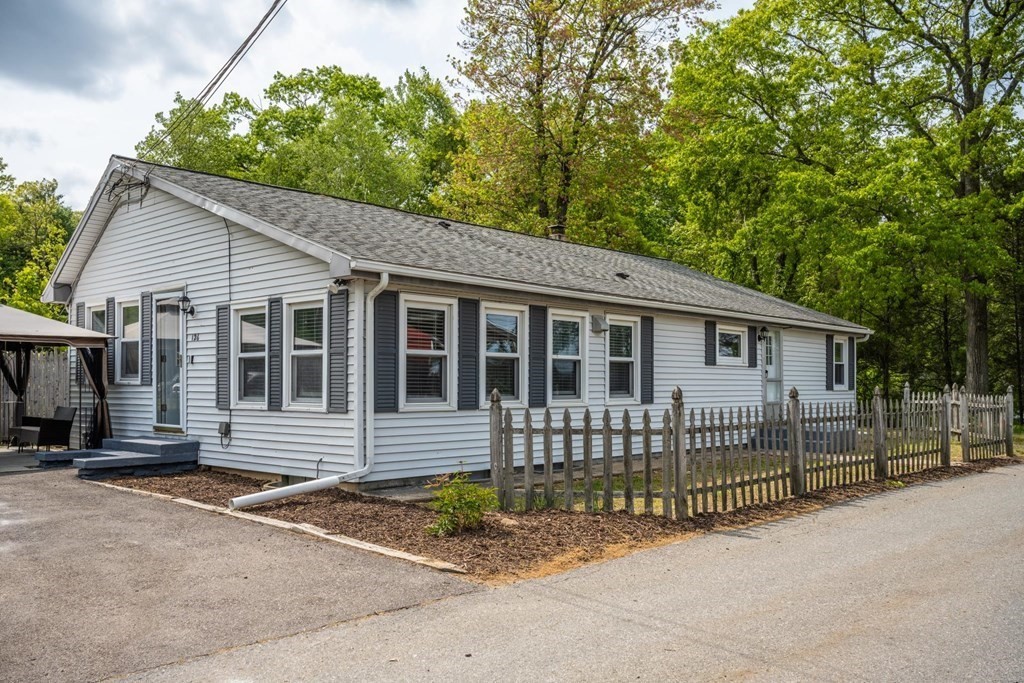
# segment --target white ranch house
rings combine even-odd
[[[357,202],[114,157],[105,172],[45,292],[44,299],[68,304],[72,323],[115,335],[108,377],[112,427],[116,436],[166,436],[199,441],[199,464],[302,478],[352,473],[362,486],[419,478],[454,470],[482,471],[489,468],[488,393],[497,386],[507,408],[573,412],[668,407],[674,386],[682,386],[686,407],[774,406],[793,385],[805,400],[853,400],[857,343],[871,333],[861,326],[756,292],[667,261],[419,215]]]

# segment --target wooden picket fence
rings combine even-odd
[[[30,364],[30,379],[26,395],[26,414],[37,416],[52,416],[56,407],[69,405],[70,376],[67,350],[63,348],[38,348],[32,352]],[[16,397],[4,380],[0,377],[0,442],[7,442],[15,425],[15,415]]]
[[[964,391],[955,384],[951,391],[952,414],[951,431],[960,444],[963,461],[970,461],[1002,456],[1013,452],[1013,396],[1012,387],[1008,389],[1005,396],[972,394]]]
[[[877,389],[871,401],[804,403],[794,387],[784,411],[765,412],[759,407],[684,409],[681,389],[675,388],[671,407],[656,415],[645,409],[638,418],[624,409],[617,424],[607,408],[599,418],[586,409],[577,425],[568,409],[557,423],[549,408],[536,424],[530,410],[524,410],[518,422],[512,410],[503,408],[497,391],[491,395],[491,475],[502,509],[553,507],[590,512],[622,510],[677,518],[736,509],[753,504],[766,503],[818,489],[946,466],[951,463],[953,396],[949,393],[905,393],[902,399],[885,400]],[[965,428],[960,430],[965,460],[1012,453],[1012,398],[972,397],[960,394]]]

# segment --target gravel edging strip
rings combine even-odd
[[[447,573],[468,574],[466,569],[454,564],[431,558],[421,556],[337,534],[332,534],[322,528],[306,523],[294,523],[212,505],[188,499],[91,480],[82,480],[88,483],[128,493],[160,499],[210,512],[253,522],[311,536],[319,539],[402,560]]]

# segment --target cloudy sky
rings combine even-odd
[[[168,110],[176,90],[189,97],[197,93],[245,37],[270,5],[271,0],[157,0],[143,3],[112,0],[3,0],[0,32],[0,156],[17,179],[56,178],[65,197],[77,209],[84,208],[111,153],[134,155],[134,144],[147,134],[156,112]],[[372,74],[388,86],[406,69],[424,66],[435,76],[452,75],[447,57],[457,53],[462,0],[291,0],[215,98],[228,89],[256,98],[277,70],[286,73],[325,64],[337,64],[348,72]],[[753,0],[720,0],[722,7],[711,15],[713,19],[728,16]]]

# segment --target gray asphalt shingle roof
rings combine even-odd
[[[502,280],[510,286],[525,283],[556,288],[585,298],[587,293],[631,298],[644,305],[663,303],[731,311],[753,319],[768,316],[821,325],[868,330],[852,323],[708,275],[671,261],[537,237],[317,194],[125,159],[136,164],[138,169],[351,258],[433,270],[443,279],[444,272]],[[628,273],[627,280],[615,274]]]

